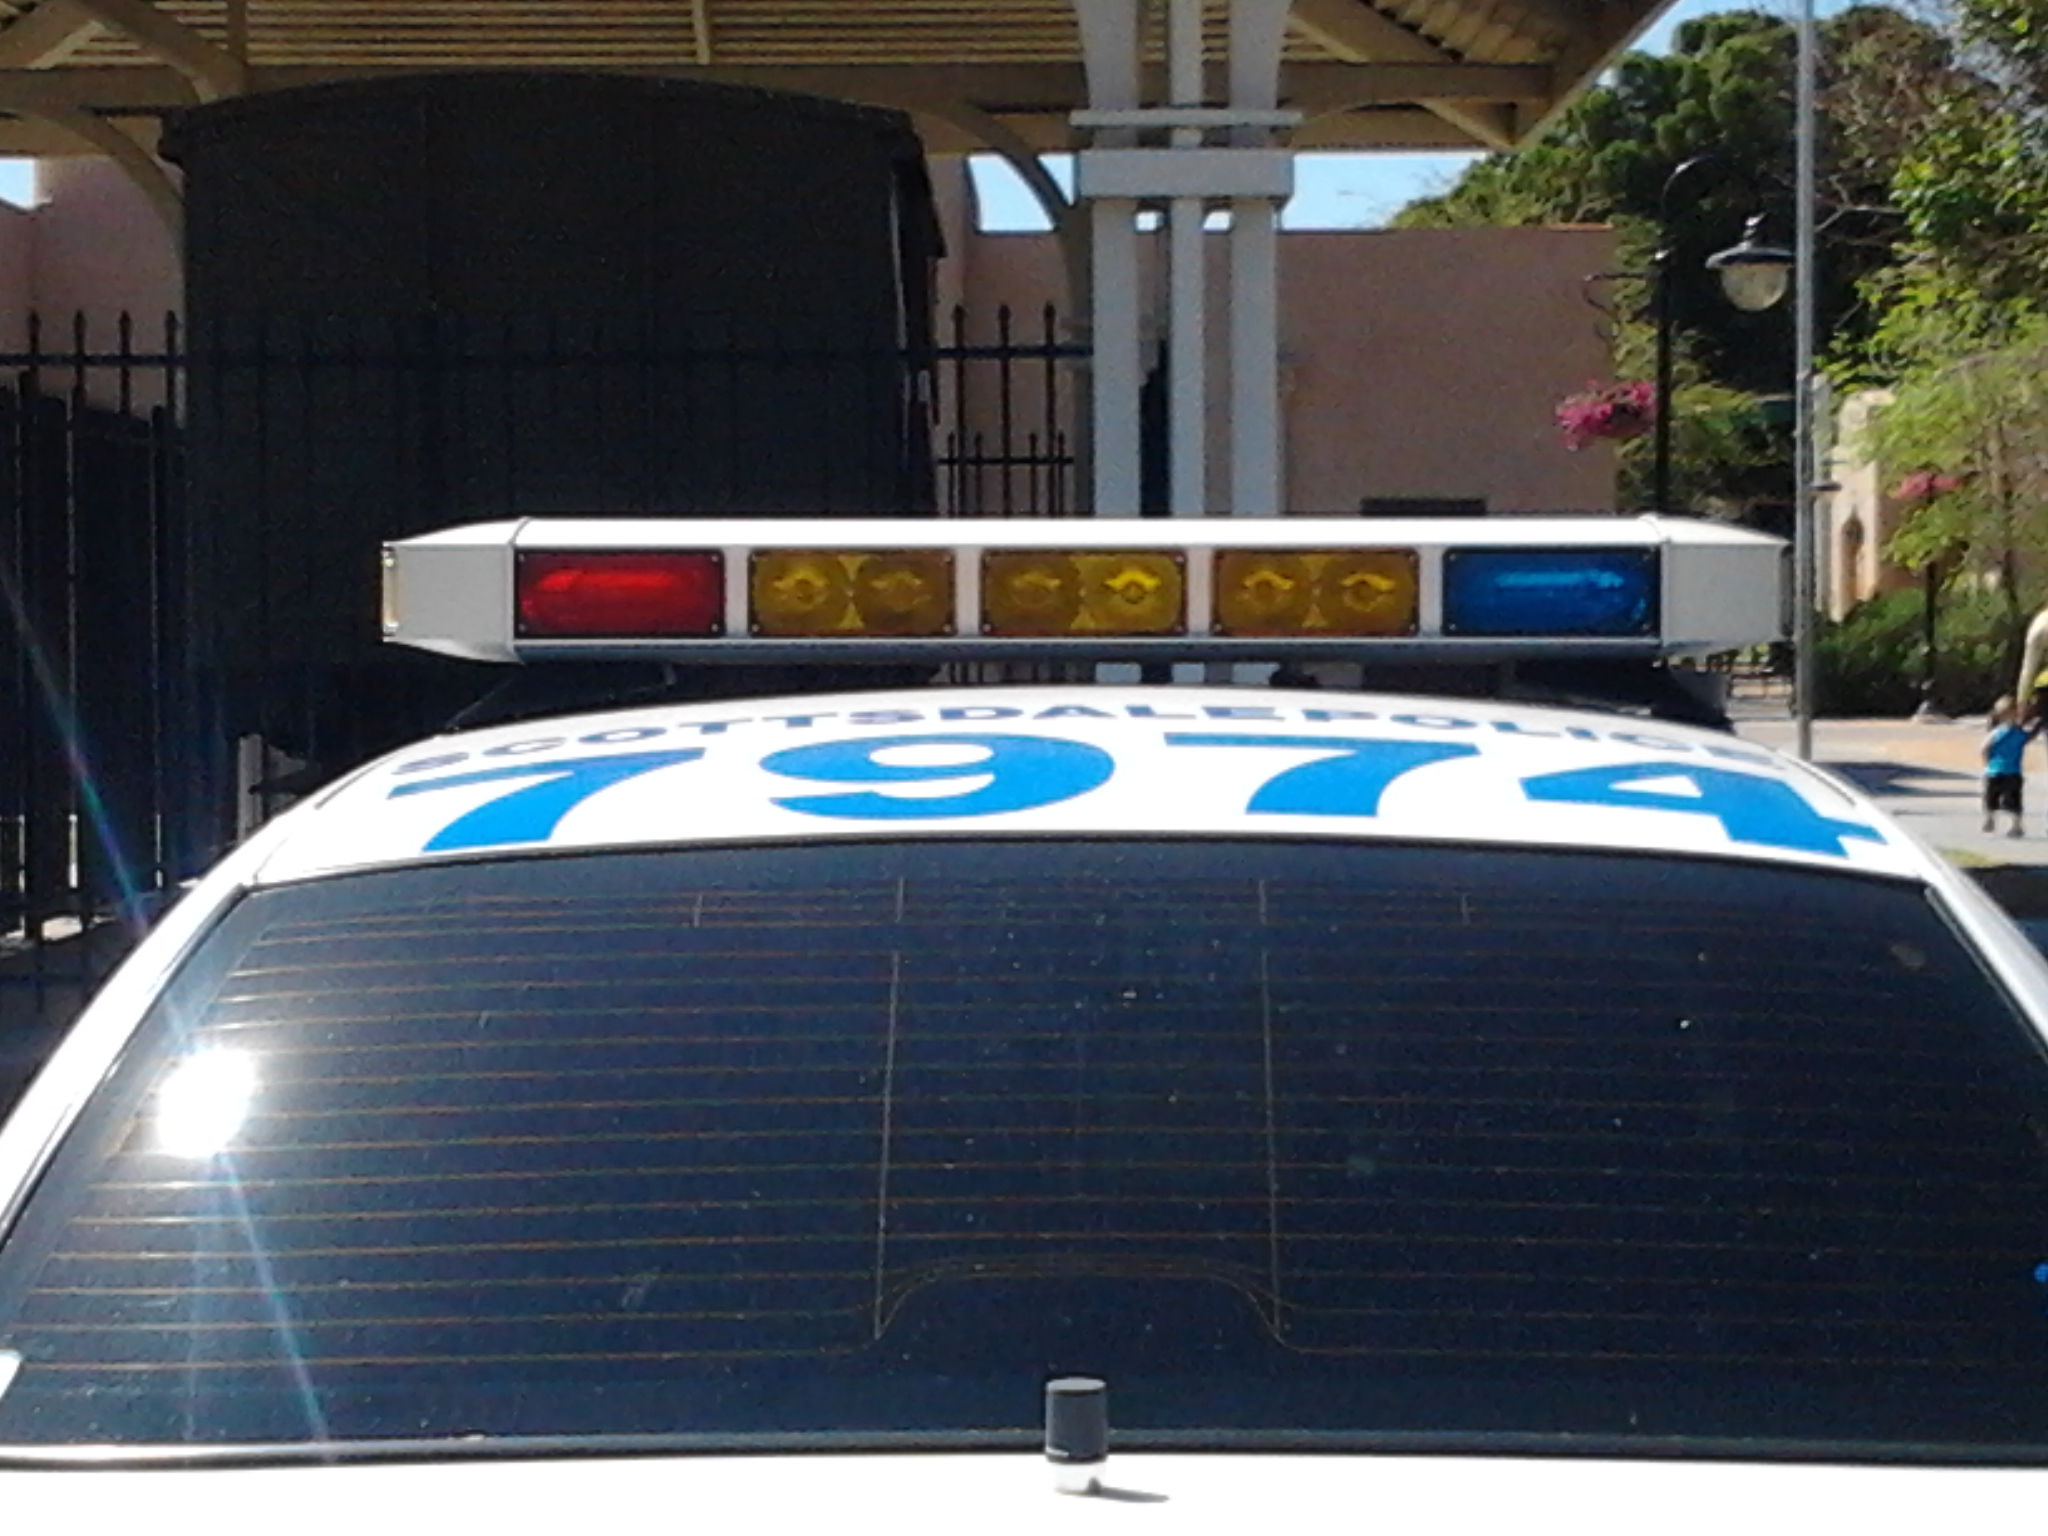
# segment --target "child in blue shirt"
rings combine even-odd
[[[2022,799],[2024,782],[2023,753],[2032,731],[2018,722],[2015,700],[2007,695],[1996,700],[1989,716],[1983,750],[1985,767],[1983,831],[1993,832],[1996,814],[2002,810],[2012,817],[2008,835],[2016,838],[2023,835]]]

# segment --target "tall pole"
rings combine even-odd
[[[1278,516],[1283,496],[1279,378],[1278,217],[1283,198],[1242,196],[1231,199],[1229,246],[1229,397],[1230,511],[1237,516]],[[1232,0],[1229,9],[1229,100],[1232,108],[1276,112],[1279,104],[1279,77],[1292,0]],[[1232,143],[1251,148],[1269,148],[1280,142],[1275,128],[1246,127],[1233,131]]]
[[[1674,314],[1669,273],[1671,252],[1668,227],[1659,227],[1659,246],[1651,262],[1652,299],[1655,327],[1655,395],[1653,421],[1652,510],[1661,514],[1671,512],[1671,410],[1674,385],[1672,362]]]
[[[1796,756],[1812,759],[1816,672],[1817,546],[1814,491],[1817,479],[1814,457],[1815,260],[1817,35],[1814,0],[1802,0],[1798,36],[1795,134],[1796,138],[1794,548],[1792,639],[1794,651],[1793,704]]]
[[[1937,612],[1938,606],[1939,561],[1930,560],[1923,568],[1923,638],[1924,660],[1920,706],[1916,716],[1923,718],[1932,718],[1935,706],[1936,683],[1939,665]]]
[[[1713,154],[1700,154],[1679,163],[1666,178],[1660,193],[1658,209],[1658,247],[1652,259],[1653,305],[1656,333],[1656,370],[1653,439],[1652,510],[1659,513],[1671,513],[1671,424],[1674,389],[1673,368],[1675,305],[1671,289],[1671,272],[1674,242],[1672,230],[1673,194],[1681,182],[1706,167],[1726,168],[1727,163]]]
[[[1204,199],[1193,195],[1172,197],[1167,208],[1168,244],[1169,506],[1174,516],[1203,516],[1207,511],[1207,273]],[[1169,94],[1173,106],[1199,108],[1204,102],[1204,10],[1202,0],[1168,0],[1168,54]],[[1176,127],[1170,130],[1170,144],[1182,150],[1199,150],[1202,136],[1198,128]]]
[[[1136,198],[1124,196],[1083,197],[1090,228],[1090,289],[1092,514],[1102,517],[1137,517],[1141,502],[1140,401],[1142,384],[1140,271]],[[1140,46],[1137,0],[1073,0],[1080,32],[1091,110],[1128,112],[1140,106]],[[1133,128],[1110,128],[1093,132],[1094,146],[1120,148],[1137,142]]]

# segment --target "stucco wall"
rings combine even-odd
[[[1476,229],[1292,233],[1280,242],[1289,506],[1307,512],[1353,510],[1362,496],[1483,498],[1491,510],[1612,510],[1614,502],[1612,451],[1601,446],[1575,453],[1565,450],[1552,418],[1559,397],[1608,372],[1609,352],[1595,312],[1582,298],[1584,278],[1613,265],[1613,238],[1607,229]]]
[[[1288,508],[1300,512],[1352,512],[1364,498],[1479,498],[1495,510],[1613,510],[1614,468],[1611,448],[1566,451],[1552,420],[1558,398],[1610,373],[1600,314],[1583,299],[1584,278],[1614,265],[1614,235],[1605,227],[1583,228],[1289,232],[1281,240],[1282,378]],[[1035,328],[1045,302],[1071,315],[1068,280],[1055,237],[1048,234],[976,234],[964,177],[935,166],[950,250],[942,289],[966,304],[981,340],[1004,304]],[[1212,369],[1220,370],[1228,239],[1211,236]],[[1163,301],[1157,274],[1148,270],[1148,337],[1157,337]],[[1220,413],[1212,421],[1211,486],[1225,484]]]
[[[36,214],[0,201],[0,349],[17,350],[25,343],[26,312],[32,303],[35,263]]]
[[[43,314],[46,326],[68,327],[72,313],[82,311],[107,328],[94,335],[95,343],[111,349],[113,318],[125,310],[134,320],[136,346],[154,347],[160,340],[164,314],[182,308],[179,254],[166,228],[141,192],[111,160],[79,158],[44,161],[39,169],[41,203],[33,215],[35,250],[30,303]]]
[[[38,204],[27,211],[0,202],[0,349],[27,350],[30,315],[38,317],[40,350],[52,359],[42,376],[43,387],[69,391],[79,379],[67,357],[81,338],[76,319],[83,315],[85,350],[110,357],[122,349],[121,314],[131,316],[125,344],[132,353],[152,354],[164,345],[166,315],[181,308],[180,260],[174,241],[149,201],[112,161],[80,158],[42,161],[38,168]],[[146,365],[127,372],[109,364],[86,367],[81,378],[88,398],[101,406],[147,409],[163,403],[162,373]]]

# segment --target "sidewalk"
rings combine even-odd
[[[1924,722],[1907,719],[1815,721],[1814,761],[1855,783],[1904,826],[1977,876],[1987,888],[2018,915],[2048,915],[2048,760],[2039,746],[2028,748],[2027,815],[2022,839],[1982,831],[1982,716]],[[1793,721],[1775,714],[1735,722],[1741,737],[1790,753],[1796,740]]]

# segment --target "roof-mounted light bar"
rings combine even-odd
[[[949,661],[1057,656],[1080,660],[1350,658],[1489,661],[1552,655],[1655,657],[1728,649],[1782,638],[1784,541],[1725,525],[1671,517],[1585,516],[1455,520],[1296,518],[1246,520],[1074,521],[537,519],[468,526],[386,545],[384,635],[392,642],[477,660],[522,661],[602,657],[744,661],[819,657]]]

